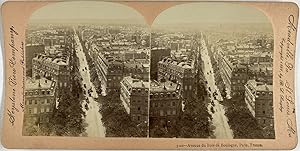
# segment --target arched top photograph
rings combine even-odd
[[[93,137],[128,137],[163,138],[196,138],[219,139],[274,139],[273,84],[273,57],[274,41],[272,25],[268,17],[260,10],[254,7],[242,4],[215,2],[194,2],[167,6],[158,14],[152,14],[155,19],[150,26],[147,21],[149,15],[137,8],[137,3],[133,7],[128,3],[84,1],[53,3],[42,7],[33,12],[27,24],[25,44],[26,63],[25,108],[23,131],[23,136],[60,136]]]

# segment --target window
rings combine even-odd
[[[173,115],[176,115],[176,110],[173,110]]]
[[[50,110],[48,106],[46,109],[46,112],[50,112]]]
[[[36,114],[37,114],[37,108],[35,106],[33,113]]]
[[[167,112],[167,115],[171,115],[171,111],[169,109]]]
[[[164,111],[162,110],[160,110],[160,116],[164,116]]]
[[[47,105],[48,103],[49,105],[50,101],[49,99],[45,100],[47,101]]]
[[[32,104],[32,100],[29,100],[29,104],[31,105]]]
[[[137,116],[137,120],[140,121],[140,116]]]
[[[175,102],[172,102],[172,106],[175,106],[176,105]]]
[[[138,107],[138,111],[140,111],[140,109],[142,108]]]
[[[41,107],[41,113],[44,113],[45,111],[43,107]]]
[[[32,114],[32,109],[30,107],[28,110],[29,114]]]
[[[34,103],[37,104],[37,100],[34,100]]]
[[[265,111],[261,112],[264,114],[265,114]]]

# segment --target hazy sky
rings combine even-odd
[[[269,22],[266,16],[262,12],[255,8],[238,4],[198,2],[198,3],[181,4],[181,5],[174,6],[162,12],[155,20],[153,24],[155,25],[168,24],[191,23],[195,24],[200,23],[265,23]],[[120,4],[107,2],[85,1],[77,2],[61,2],[48,5],[34,12],[30,19],[37,20],[41,19],[45,20],[49,19],[49,20],[82,19],[126,20],[136,20],[144,22],[144,17],[135,10],[127,6]]]
[[[269,22],[266,16],[259,10],[253,7],[238,4],[220,3],[208,3],[202,2],[204,3],[193,3],[178,5],[170,8],[161,13],[155,20],[153,24],[155,25],[164,24],[190,23],[267,23]]]
[[[50,4],[35,11],[31,17],[34,20],[41,19],[45,20],[46,19],[55,19],[59,20],[68,19],[102,19],[107,20],[105,19],[113,20],[122,19],[122,20],[126,19],[133,20],[131,19],[138,20],[144,20],[142,16],[138,12],[131,8],[127,6],[116,3],[103,2],[87,1],[82,1],[80,2],[62,2],[51,4]]]

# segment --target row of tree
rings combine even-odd
[[[234,97],[229,100],[224,100],[224,105],[226,108],[226,117],[227,115],[229,121],[228,122],[234,134],[234,138],[241,139],[263,139],[264,137],[264,132],[262,128],[261,128],[256,120],[251,114],[248,109],[245,102],[244,103],[244,98],[238,97]]]
[[[55,135],[62,136],[81,136],[84,131],[85,133],[85,129],[86,125],[84,122],[84,118],[85,114],[82,108],[83,92],[82,85],[81,87],[80,81],[80,77],[74,75],[79,75],[79,67],[77,67],[79,58],[77,56],[75,51],[72,51],[71,55],[72,61],[71,63],[72,69],[69,75],[73,75],[70,82],[69,87],[68,89],[65,88],[60,90],[59,97],[59,104],[55,113],[54,112],[53,121],[53,131]]]
[[[102,121],[106,128],[106,136],[109,137],[146,137],[147,135],[148,129],[147,124],[141,124],[139,127],[135,122],[131,120],[130,116],[126,113],[125,109],[122,104],[119,95],[115,93],[113,93],[99,99],[102,105],[99,112],[102,114]]]

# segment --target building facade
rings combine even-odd
[[[40,54],[36,55],[32,60],[32,78],[43,77],[57,82],[57,87],[61,88],[62,87],[68,87],[68,83],[70,82],[70,71],[69,58],[68,56],[64,56],[57,54],[49,55],[44,54]]]
[[[249,110],[254,118],[255,118],[260,126],[265,130],[273,130],[274,128],[274,121],[273,100],[273,85],[269,85],[263,82],[258,81],[254,80],[249,80],[245,86],[245,101]],[[270,135],[267,137],[273,137],[274,133],[266,133],[266,135]]]
[[[162,83],[160,83],[156,81],[151,81],[150,86],[150,118],[160,120],[166,121],[167,120],[173,120],[180,115],[180,114],[182,110],[182,101],[180,93],[180,89],[181,89],[180,85],[169,81]]]
[[[27,44],[25,49],[26,49],[25,53],[26,59],[26,76],[32,76],[32,60],[37,54],[44,53],[45,47],[44,45],[40,44]]]
[[[219,66],[220,74],[223,80],[227,90],[227,94],[230,96],[243,96],[245,91],[244,86],[249,79],[255,79],[263,81],[268,84],[272,84],[273,79],[273,75],[272,64],[273,64],[271,55],[262,55],[265,54],[270,54],[268,53],[259,53],[261,52],[256,53],[252,52],[252,48],[248,51],[244,50],[245,48],[241,52],[231,53],[231,51],[235,51],[235,48],[228,50],[225,54],[224,50],[223,52],[224,46],[217,47],[217,52],[215,52],[215,57]],[[251,54],[246,53],[252,53]]]
[[[37,79],[32,78],[28,78],[26,79],[25,90],[25,107],[24,116],[25,120],[30,119],[30,121],[34,121],[35,123],[33,124],[41,124],[48,123],[51,118],[52,115],[56,105],[56,82],[54,81],[49,80],[45,78]]]
[[[105,93],[115,92],[119,92],[120,90],[120,83],[123,78],[123,74],[124,66],[123,61],[108,52],[101,52],[98,48],[94,47],[93,48],[91,52],[91,56],[94,62],[94,64],[96,67],[97,72],[100,77],[102,86],[103,86]]]
[[[193,96],[195,88],[195,77],[196,73],[194,67],[194,62],[192,59],[183,61],[178,61],[174,60],[169,57],[165,57],[160,61],[158,63],[158,81],[165,80],[171,81],[175,83],[177,83],[181,85],[181,93],[183,98],[185,99],[189,99]]]
[[[126,60],[124,56],[126,56],[125,55],[121,49],[120,52],[116,52],[108,50],[104,50],[102,47],[98,47],[93,44],[92,43],[90,54],[93,60],[96,67],[97,72],[100,77],[102,85],[106,94],[111,92],[115,92],[119,93],[120,91],[120,83],[124,76],[131,76],[134,78],[140,79],[145,81],[149,81],[149,60],[147,59],[132,59]]]
[[[150,74],[149,60],[145,59],[144,59],[137,61],[138,60],[132,61],[128,61],[124,63],[124,71],[123,75],[126,76],[130,76],[134,78],[143,80],[144,81],[148,81],[149,83],[149,72]]]
[[[171,56],[171,49],[167,48],[156,47],[151,49],[151,56],[150,69],[150,73],[151,79],[156,80],[157,80],[158,66],[158,62],[164,58],[164,57]]]
[[[145,82],[139,79],[135,79],[129,76],[128,76],[123,78],[123,79],[120,83],[121,87],[120,92],[120,98],[125,109],[128,114],[130,115],[131,119],[137,123],[148,123],[148,113],[149,93],[149,82]]]

